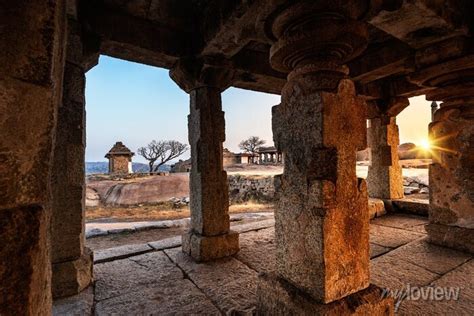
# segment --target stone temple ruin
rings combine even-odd
[[[284,173],[276,179],[277,199],[275,213],[276,272],[259,276],[256,311],[260,314],[356,314],[385,315],[393,313],[393,301],[381,295],[381,289],[369,282],[369,240],[368,195],[388,200],[401,197],[401,174],[396,155],[398,136],[396,117],[408,104],[409,97],[425,94],[427,100],[441,102],[428,129],[435,146],[430,171],[430,210],[427,228],[429,243],[474,253],[474,9],[472,0],[427,1],[423,0],[288,1],[284,0],[235,1],[181,0],[54,0],[2,1],[0,12],[1,37],[0,118],[0,315],[45,315],[51,313],[52,299],[72,295],[83,291],[93,279],[91,253],[84,245],[85,73],[97,64],[100,54],[169,69],[171,78],[190,96],[189,137],[191,148],[191,229],[182,238],[182,250],[196,261],[209,261],[239,252],[239,234],[229,227],[227,180],[222,161],[225,126],[220,94],[230,86],[282,95],[281,102],[272,109],[275,147],[284,154]],[[367,183],[355,176],[356,153],[369,143],[372,159]],[[366,119],[371,124],[366,138]]]
[[[105,156],[109,161],[109,174],[128,174],[133,172],[132,167],[132,158],[135,154],[121,142],[116,142],[115,144]]]

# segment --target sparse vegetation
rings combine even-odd
[[[178,157],[188,150],[188,145],[179,142],[174,140],[164,141],[156,141],[154,140],[145,147],[141,147],[137,149],[138,154],[144,157],[148,161],[150,173],[154,172],[158,172],[159,167],[163,165],[169,161]]]

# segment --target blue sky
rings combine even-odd
[[[105,161],[104,155],[116,141],[122,141],[133,151],[153,140],[163,140],[172,139],[187,143],[187,116],[189,112],[189,97],[169,77],[168,70],[125,61],[101,55],[98,65],[86,74],[86,129],[87,136],[86,161]],[[226,141],[224,146],[233,151],[239,151],[238,144],[241,140],[253,135],[259,136],[272,146],[271,117],[271,107],[280,102],[280,96],[233,88],[229,88],[221,95],[226,119]],[[412,104],[399,115],[398,121],[402,143],[408,141],[417,142],[426,137],[429,120],[429,103],[421,97],[411,99]],[[143,157],[135,156],[133,161],[144,162]],[[190,157],[188,152],[182,158]]]

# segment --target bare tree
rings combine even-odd
[[[138,154],[144,157],[148,161],[150,173],[159,171],[159,167],[163,165],[169,161],[178,157],[188,150],[188,146],[187,145],[174,140],[166,141],[156,141],[154,140],[145,147],[141,147],[137,149]],[[155,164],[158,160],[158,162],[155,166]]]
[[[252,158],[251,159],[253,163],[254,161],[254,156],[259,148],[266,143],[266,141],[262,139],[261,139],[257,136],[252,136],[247,139],[242,141],[239,145],[239,148],[244,151],[252,154]]]

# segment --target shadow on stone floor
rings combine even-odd
[[[147,253],[136,255],[132,252],[129,256],[122,259],[115,260],[113,256],[94,266],[95,282],[94,294],[92,288],[74,297],[54,302],[54,315],[76,314],[87,315],[92,313],[96,315],[165,314],[226,314],[238,312],[244,314],[251,314],[256,304],[256,283],[259,272],[268,272],[275,271],[275,248],[273,220],[264,223],[248,225],[240,228],[240,240],[241,250],[236,256],[208,263],[196,264],[184,255],[178,245],[180,238],[174,238],[174,242],[151,248]],[[449,312],[454,315],[469,315],[474,309],[474,264],[473,255],[426,243],[423,227],[427,222],[426,218],[411,215],[395,214],[377,218],[371,222],[370,240],[371,270],[371,281],[378,286],[389,289],[397,298],[408,288],[417,291],[400,301],[397,313],[401,315],[444,315]],[[417,298],[418,292],[438,289],[460,289],[458,299]]]

